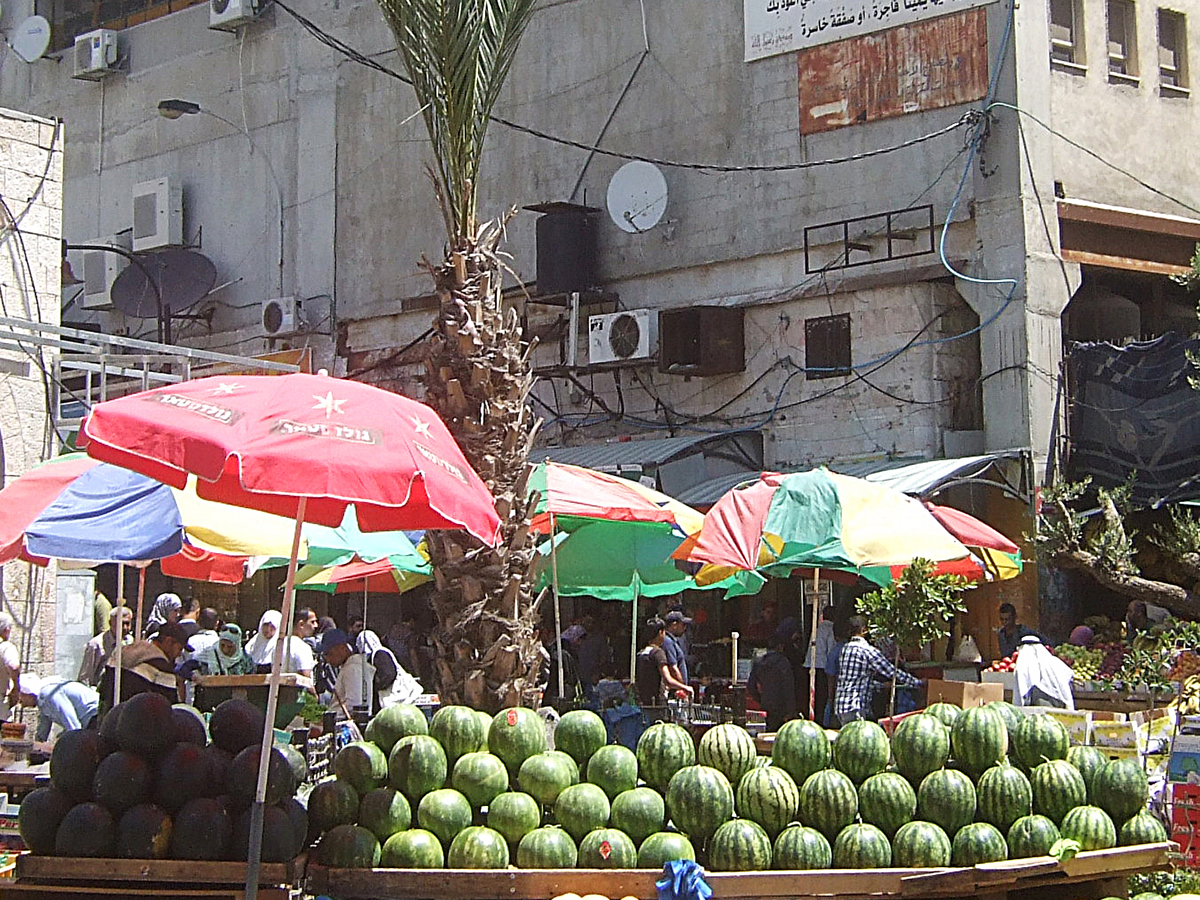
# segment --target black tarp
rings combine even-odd
[[[1138,508],[1200,497],[1200,392],[1188,382],[1199,374],[1188,358],[1188,353],[1200,353],[1200,339],[1169,333],[1159,338],[1118,347],[1108,343],[1076,344],[1070,349],[1067,362],[1070,403],[1068,477],[1074,481],[1090,475],[1095,485],[1112,487],[1124,483],[1132,471],[1137,473],[1132,499]]]

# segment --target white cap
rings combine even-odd
[[[20,693],[37,696],[42,686],[43,682],[42,678],[35,673],[22,673],[19,677],[19,689]]]

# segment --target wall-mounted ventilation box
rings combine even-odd
[[[305,323],[300,302],[295,296],[274,298],[263,301],[260,313],[260,320],[263,333],[268,337],[278,337],[291,334],[304,330]]]
[[[659,370],[665,373],[692,376],[708,376],[741,372],[745,370],[744,326],[744,309],[710,306],[694,306],[684,308],[665,310],[659,313]]]
[[[657,318],[651,309],[635,309],[606,314],[590,316],[588,322],[588,361],[591,365],[628,363],[650,359],[657,348]]]
[[[100,250],[84,250],[77,253],[82,267],[77,272],[82,275],[83,285],[81,304],[84,309],[97,311],[112,309],[111,290],[114,282],[129,263],[128,259],[119,253]],[[91,245],[110,245],[129,251],[131,247],[129,232],[97,239],[85,242]]]
[[[183,245],[183,212],[182,187],[173,175],[134,185],[132,198],[133,210],[133,227],[132,248],[134,252]]]
[[[259,3],[255,0],[209,0],[209,28],[217,30],[234,31],[256,19],[260,11]]]
[[[74,55],[73,78],[85,80],[98,81],[117,71],[118,49],[118,38],[116,30],[99,29],[76,36],[73,47]]]

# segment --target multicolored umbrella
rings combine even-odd
[[[989,580],[1005,580],[1017,577],[1024,570],[1020,547],[985,523],[970,515],[957,509],[926,502],[925,506],[939,523],[969,549],[983,563],[985,574]]]
[[[346,563],[328,567],[307,565],[297,570],[296,590],[315,590],[327,593],[402,593],[432,580],[431,569],[427,561],[422,573],[403,568],[387,557],[372,561],[356,559]]]
[[[570,531],[578,524],[593,520],[635,523],[665,523],[683,537],[699,529],[703,521],[703,514],[661,492],[625,478],[576,466],[547,461],[535,465],[527,482],[530,492],[537,491],[539,498],[532,512],[531,527],[536,532],[546,534],[556,529]]]

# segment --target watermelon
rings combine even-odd
[[[1005,701],[993,701],[985,705],[1001,715],[1005,722],[1010,748],[1014,746],[1016,732],[1026,717],[1018,707]]]
[[[1007,729],[1001,714],[987,707],[975,707],[962,711],[951,728],[951,748],[955,758],[972,776],[978,776],[1005,758],[1008,747]]]
[[[859,785],[869,777],[885,769],[890,757],[890,746],[886,733],[877,723],[865,719],[848,723],[842,727],[832,748],[832,762],[834,767],[848,776],[855,785]]]
[[[576,841],[580,841],[590,832],[607,826],[610,818],[611,808],[607,795],[597,786],[587,782],[566,787],[559,795],[554,806],[553,812],[555,820]]]
[[[493,798],[488,807],[487,818],[487,826],[500,833],[514,848],[523,837],[541,825],[541,808],[537,801],[525,792],[504,792]]]
[[[1065,815],[1060,826],[1061,838],[1078,841],[1082,850],[1104,850],[1114,848],[1117,843],[1117,832],[1112,820],[1100,807],[1084,805],[1074,808]]]
[[[878,827],[891,839],[902,825],[912,820],[916,812],[917,804],[916,793],[906,778],[895,772],[882,772],[868,778],[859,788],[859,806],[862,820]]]
[[[180,742],[170,749],[158,762],[155,780],[156,785],[154,803],[172,815],[190,800],[213,794],[215,780],[211,758],[204,748],[189,742]],[[257,753],[253,759],[257,763]]]
[[[1126,846],[1164,842],[1169,839],[1166,830],[1159,820],[1147,810],[1141,810],[1122,825],[1120,829],[1118,841],[1121,846]]]
[[[447,868],[466,869],[505,869],[509,863],[509,849],[504,837],[493,829],[483,826],[470,826],[459,832],[451,842],[446,858]]]
[[[1076,768],[1064,760],[1052,760],[1036,767],[1032,773],[1031,782],[1033,793],[1033,811],[1049,818],[1058,825],[1069,810],[1085,804],[1087,792],[1082,776]]]
[[[364,733],[365,739],[376,744],[386,756],[401,738],[413,735],[425,735],[429,733],[428,720],[421,709],[412,704],[402,703],[383,708],[369,722]]]
[[[948,729],[952,727],[963,710],[959,707],[949,703],[939,702],[929,705],[923,713],[935,716]]]
[[[611,802],[620,793],[631,790],[637,786],[638,776],[638,761],[634,752],[619,744],[611,744],[599,748],[590,758],[586,767],[586,780],[602,788]]]
[[[1066,759],[1079,770],[1084,780],[1088,802],[1094,805],[1093,784],[1095,775],[1108,761],[1104,753],[1094,746],[1079,745],[1068,748]]]
[[[227,859],[231,844],[233,823],[225,805],[220,800],[212,798],[197,798],[185,804],[174,818],[169,852],[173,859],[220,860]],[[61,828],[58,839],[62,839]]]
[[[789,826],[774,841],[772,857],[772,868],[786,870],[812,870],[829,868],[832,863],[832,850],[826,837],[815,829],[797,824]]]
[[[470,825],[472,818],[472,808],[470,802],[459,791],[451,789],[438,789],[427,794],[420,800],[417,810],[417,820],[420,828],[431,832],[439,838],[444,845],[449,844],[460,831]]]
[[[589,710],[574,710],[563,714],[554,731],[554,749],[568,753],[582,771],[596,750],[608,743],[607,729],[603,720],[596,713]]]
[[[388,759],[379,747],[368,741],[348,743],[334,756],[333,767],[335,775],[350,784],[361,796],[387,783],[389,774]]]
[[[55,851],[55,841],[58,828],[63,819],[73,807],[71,797],[55,786],[46,786],[30,792],[18,806],[18,827],[21,837],[30,851],[37,855],[53,855]]]
[[[75,802],[85,802],[91,799],[93,779],[102,757],[100,733],[95,730],[74,729],[63,732],[54,745],[49,763],[50,777],[52,784]]]
[[[263,810],[261,861],[279,863],[286,862],[294,858],[303,845],[295,842],[297,831],[287,811],[281,806],[266,806]],[[239,860],[248,859],[253,810],[249,806],[234,819],[230,849],[230,857]]]
[[[673,723],[656,723],[644,731],[638,741],[636,751],[640,778],[658,792],[665,792],[673,775],[682,768],[696,764],[696,748],[690,734],[683,727]]]
[[[801,822],[817,829],[828,839],[835,839],[843,828],[853,822],[859,810],[858,796],[853,784],[845,774],[835,769],[827,769],[815,773],[807,779],[800,789],[799,813]]]
[[[666,806],[671,821],[695,843],[700,844],[707,840],[720,825],[734,816],[734,795],[728,780],[723,773],[714,768],[702,765],[694,765],[679,770],[670,781],[666,797]]]
[[[1065,727],[1053,717],[1044,714],[1025,716],[1017,730],[1014,752],[1018,760],[1031,770],[1047,760],[1066,759],[1070,745],[1070,737]]]
[[[467,753],[477,751],[486,739],[486,730],[482,721],[471,708],[459,705],[452,705],[438,708],[429,724],[429,734],[439,742],[446,754],[448,767],[451,771],[459,758]]]
[[[833,868],[865,869],[886,868],[891,865],[892,857],[891,845],[884,833],[872,824],[850,824],[840,831],[832,847]]]
[[[745,819],[732,819],[719,826],[708,843],[708,868],[714,871],[740,872],[745,871],[760,871],[770,868],[772,863],[772,845],[766,831],[755,822]]]
[[[462,755],[455,765],[451,779],[451,786],[466,797],[473,807],[478,810],[488,805],[492,799],[509,789],[509,773],[503,761],[489,752],[472,752]]]
[[[116,856],[128,859],[164,859],[168,857],[172,830],[172,821],[167,811],[153,804],[142,804],[129,809],[121,818],[118,824]],[[264,826],[264,858],[266,844],[271,836]]]
[[[816,723],[806,719],[793,719],[784,723],[777,732],[772,748],[772,764],[786,771],[797,785],[802,785],[810,775],[829,766],[832,755],[830,742],[824,730]]]
[[[1048,855],[1050,849],[1060,838],[1060,833],[1056,824],[1045,816],[1035,814],[1018,819],[1009,830],[1007,837],[1010,858],[1022,858]]]
[[[658,832],[646,838],[640,846],[637,859],[637,868],[662,870],[664,864],[674,860],[686,860],[695,861],[696,855],[692,844],[686,836],[675,832]]]
[[[1008,858],[1008,848],[1004,836],[991,824],[984,822],[977,822],[965,826],[956,833],[952,842],[951,863],[956,866],[973,866],[980,863],[1001,861]]]
[[[231,698],[220,703],[212,712],[209,719],[209,731],[212,739],[212,743],[231,754],[237,754],[247,747],[256,744],[260,745],[265,719],[264,712],[246,700],[239,698]],[[125,704],[118,704],[105,719],[105,726],[110,718],[116,719],[123,717],[112,716],[119,709],[123,709]]]
[[[918,790],[918,813],[921,819],[939,825],[951,840],[960,828],[972,822],[975,816],[977,799],[974,786],[965,774],[953,769],[940,769],[925,777]]]
[[[1026,775],[1015,767],[1006,763],[990,768],[981,775],[976,785],[977,797],[977,816],[979,820],[994,825],[1002,834],[1006,834],[1016,820],[1031,813],[1032,803],[1032,788]]]
[[[637,862],[637,849],[630,837],[623,832],[614,828],[600,828],[589,832],[578,845],[577,864],[578,868],[599,869],[627,869],[635,867]]]
[[[412,823],[412,813],[410,804],[403,794],[392,788],[385,787],[373,790],[364,795],[360,804],[357,823],[371,831],[382,844],[394,834],[409,829]]]
[[[255,799],[259,768],[260,746],[252,745],[235,756],[226,771],[226,791],[238,806],[249,806]],[[266,803],[273,806],[294,795],[297,785],[291,764],[277,746],[272,746],[268,755],[268,773],[266,789]]]
[[[529,757],[521,766],[517,779],[521,790],[527,793],[544,806],[551,807],[563,789],[578,781],[578,770],[573,760],[564,753],[557,751],[548,751]]]
[[[738,816],[752,821],[761,826],[773,841],[788,825],[796,821],[799,804],[799,790],[792,778],[784,769],[772,765],[753,769],[746,773],[738,784],[735,796],[735,808]]]
[[[892,842],[893,864],[898,867],[911,868],[944,867],[951,863],[952,847],[951,841],[942,828],[934,823],[917,820],[906,823],[898,829]]]
[[[1094,776],[1094,792],[1096,804],[1116,822],[1124,822],[1146,807],[1149,796],[1147,777],[1139,761],[1132,759],[1118,759],[1106,763]]]
[[[356,791],[347,783],[339,779],[333,779],[320,782],[313,787],[309,795],[307,807],[310,829],[314,837],[318,836],[338,825],[355,823],[360,810],[360,800]]]
[[[97,803],[88,802],[73,806],[63,817],[58,827],[55,840],[55,854],[59,856],[80,857],[111,857],[115,855],[117,837],[115,820],[107,808]]]
[[[150,800],[153,791],[154,771],[142,757],[130,752],[117,751],[100,760],[93,779],[92,794],[94,800],[104,806],[117,818],[130,808]]]
[[[937,717],[923,713],[905,718],[898,725],[892,737],[891,746],[897,770],[915,786],[919,785],[926,775],[944,766],[950,751],[949,731]]]
[[[625,833],[639,846],[646,837],[662,830],[665,820],[665,804],[661,795],[650,787],[639,787],[619,793],[611,802],[610,822],[613,827]]]
[[[381,865],[390,868],[441,869],[444,865],[444,850],[437,836],[425,829],[414,828],[396,833],[387,839],[381,850]]]
[[[496,714],[490,726],[487,739],[489,751],[503,761],[511,778],[515,779],[523,762],[531,756],[547,750],[546,727],[541,717],[533,710],[523,707],[511,707]]]
[[[517,864],[520,868],[543,869],[553,869],[574,868],[577,863],[577,849],[575,843],[565,831],[555,826],[546,826],[531,831],[522,838],[517,849]]]
[[[117,727],[116,736],[121,750],[138,755],[149,760],[157,757],[166,752],[176,741],[171,702],[163,695],[153,691],[147,691],[135,695],[119,704],[122,709]]]
[[[427,735],[409,735],[399,739],[392,748],[388,761],[388,779],[390,786],[402,792],[411,803],[417,803],[429,792],[440,788],[445,784],[448,771],[446,755],[440,744],[433,738]]]
[[[731,785],[738,784],[742,776],[757,764],[757,750],[754,740],[744,728],[731,723],[726,723],[714,727],[705,732],[701,738],[697,747],[697,761],[699,765],[714,768],[723,773]]]

